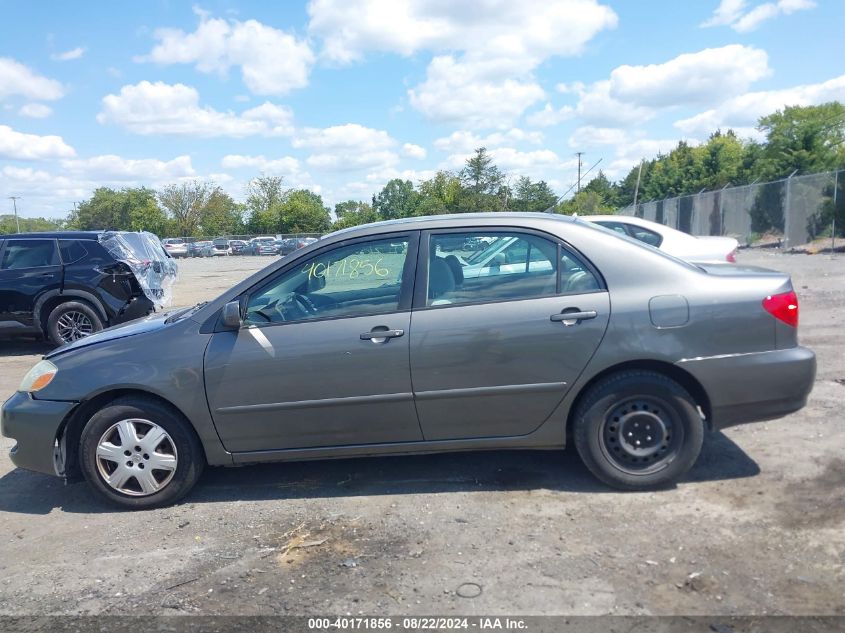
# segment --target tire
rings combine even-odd
[[[100,497],[125,509],[139,510],[171,505],[188,493],[199,479],[205,464],[201,443],[187,421],[170,407],[151,398],[137,397],[122,397],[108,404],[90,418],[82,432],[79,447],[79,462],[84,476],[88,483]]]
[[[583,462],[597,478],[609,486],[623,490],[645,490],[666,487],[678,481],[694,464],[701,450],[704,433],[704,424],[694,400],[680,384],[659,373],[639,370],[622,372],[604,378],[585,394],[574,414],[574,443]]]
[[[78,301],[67,301],[56,306],[50,313],[47,320],[47,335],[51,342],[59,346],[69,343],[99,331],[103,329],[104,325],[99,315],[89,304]]]

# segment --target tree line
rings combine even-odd
[[[514,179],[500,169],[485,147],[479,147],[457,172],[440,170],[431,178],[417,183],[402,179],[392,179],[368,201],[348,200],[335,204],[333,217],[319,194],[306,189],[287,188],[282,177],[261,174],[248,183],[244,202],[237,202],[217,184],[197,180],[180,182],[155,190],[146,187],[121,189],[99,188],[64,220],[21,219],[21,230],[44,230],[58,227],[85,230],[102,229],[147,230],[162,236],[199,236],[323,232],[374,221],[425,215],[487,211],[550,211],[563,214],[611,213],[634,202],[654,200],[751,183],[784,179],[797,170],[801,174],[845,168],[845,107],[838,101],[810,107],[791,106],[759,119],[757,129],[764,135],[761,141],[742,139],[731,130],[713,132],[705,142],[694,147],[681,140],[673,150],[635,164],[624,177],[613,183],[601,170],[568,199],[560,202],[558,194],[544,180],[534,181],[525,175]],[[839,195],[836,208],[837,224],[845,228],[845,196]],[[0,216],[0,233],[15,232],[13,216]],[[760,200],[760,214],[769,213],[775,201]],[[777,219],[763,218],[762,223],[777,224]]]

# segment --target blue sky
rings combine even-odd
[[[61,216],[98,186],[154,186],[191,178],[214,180],[239,200],[249,179],[260,172],[283,175],[289,186],[315,189],[329,205],[348,198],[368,200],[389,178],[425,179],[439,169],[458,170],[472,149],[485,144],[508,176],[546,180],[562,195],[576,179],[575,151],[583,151],[587,167],[597,161],[611,178],[621,177],[640,159],[669,149],[682,139],[698,143],[719,126],[753,138],[756,118],[786,105],[845,100],[842,33],[845,5],[841,0],[698,0],[693,2],[630,0],[418,0],[325,0],[269,2],[24,3],[0,1],[0,212],[10,211],[9,195],[21,196],[19,209],[24,216]]]

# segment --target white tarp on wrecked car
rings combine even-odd
[[[172,286],[177,278],[178,266],[162,246],[158,237],[148,232],[121,232],[107,231],[102,234],[99,241],[115,259],[125,262],[132,270],[144,293],[155,305],[156,309],[168,308],[172,302]]]

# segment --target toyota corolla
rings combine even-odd
[[[17,391],[2,407],[2,434],[17,441],[10,458],[19,467],[70,478],[84,477],[99,495],[130,509],[171,504],[191,490],[205,467],[275,461],[489,449],[559,449],[573,443],[588,468],[606,484],[622,489],[650,489],[678,482],[697,460],[706,431],[783,416],[804,407],[815,376],[815,354],[797,343],[798,301],[788,274],[728,264],[694,265],[583,220],[538,214],[483,214],[420,218],[380,223],[339,231],[263,269],[208,303],[111,328],[51,352],[28,373]],[[478,243],[494,256],[475,263]]]

